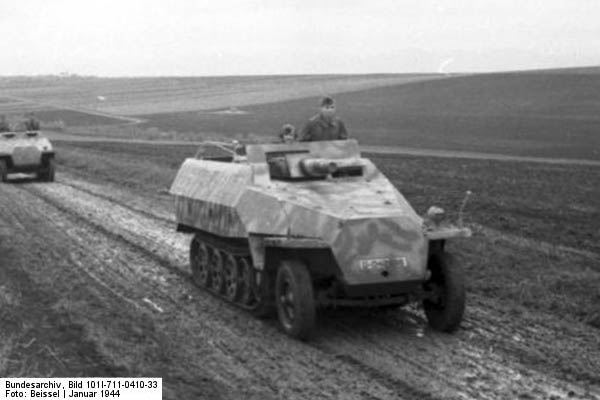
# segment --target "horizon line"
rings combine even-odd
[[[131,79],[164,78],[219,78],[242,77],[285,77],[308,76],[387,76],[414,75],[438,75],[442,76],[465,75],[501,74],[527,72],[540,72],[587,69],[600,69],[600,65],[583,65],[579,66],[575,66],[544,68],[529,68],[513,70],[503,70],[481,71],[477,72],[469,71],[447,72],[420,72],[416,71],[412,72],[377,72],[343,73],[332,72],[324,73],[279,73],[267,74],[253,73],[243,74],[205,75],[114,75],[110,76],[104,75],[90,75],[67,72],[23,75],[16,74],[0,75],[0,79],[11,78],[46,78],[50,77],[59,78],[87,78],[110,79],[123,79],[127,78]]]

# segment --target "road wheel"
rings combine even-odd
[[[190,249],[190,264],[192,273],[192,277],[195,284],[200,287],[209,287],[211,283],[211,279],[208,247],[200,240],[196,237],[194,237],[191,242]]]
[[[309,271],[304,263],[297,261],[283,261],[278,268],[275,289],[275,294],[277,310],[280,323],[283,330],[289,335],[295,338],[302,340],[308,339],[313,332],[315,325],[315,306],[313,286]]]
[[[423,301],[424,310],[429,324],[433,329],[444,332],[452,332],[458,328],[462,319],[465,308],[465,300],[466,296],[465,292],[464,275],[462,270],[459,265],[454,262],[453,258],[450,254],[443,252],[444,253],[434,254],[429,258],[428,267],[431,272],[431,276],[429,280],[425,285],[425,290],[431,295]]]
[[[247,257],[240,257],[236,259],[238,270],[239,281],[241,286],[240,289],[240,303],[246,306],[251,306],[253,298],[253,293],[252,276],[253,278],[252,268],[253,268]]]
[[[0,181],[3,182],[7,182],[7,168],[6,161],[4,160],[0,160]]]
[[[274,312],[273,301],[272,280],[270,275],[265,271],[258,271],[252,267],[250,272],[251,288],[250,313],[257,318],[266,318],[272,316]]]
[[[215,248],[211,248],[209,252],[210,254],[210,260],[211,282],[211,289],[215,292],[220,294],[224,294],[225,282],[223,270],[224,265],[224,257],[223,253],[219,250]]]
[[[235,258],[232,254],[227,254],[224,260],[223,266],[223,270],[225,290],[225,295],[227,299],[234,302],[238,300],[240,297],[242,287],[238,271],[238,267],[237,262]]]
[[[274,311],[272,299],[272,292],[270,289],[271,281],[267,275],[259,274],[252,265],[252,261],[250,257],[241,257],[236,259],[238,266],[240,289],[240,293],[239,302],[247,308],[254,317],[261,318],[265,318],[271,316]]]

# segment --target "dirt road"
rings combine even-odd
[[[409,155],[439,157],[450,158],[458,158],[515,162],[527,162],[570,165],[600,166],[600,161],[596,160],[523,156],[518,156],[502,154],[447,150],[414,148],[399,146],[387,146],[361,145],[361,151],[366,153],[383,154]],[[109,137],[76,135],[58,132],[47,132],[47,136],[52,140],[59,141],[84,142],[106,142],[163,145],[186,145],[197,146],[201,142],[186,141],[164,140],[125,139],[114,137]]]
[[[447,335],[429,331],[419,310],[330,312],[320,314],[317,338],[309,343],[296,342],[280,333],[274,320],[258,320],[193,286],[187,264],[188,236],[175,232],[169,198],[148,198],[108,184],[93,183],[70,173],[58,173],[57,183],[45,184],[24,180],[0,186],[0,218],[3,235],[0,246],[3,265],[23,267],[7,277],[0,287],[0,305],[16,307],[30,287],[44,292],[48,333],[69,326],[67,340],[44,341],[34,322],[22,316],[21,326],[31,330],[31,336],[19,336],[16,329],[9,338],[15,346],[7,358],[15,363],[0,364],[0,375],[18,374],[25,366],[15,361],[39,344],[50,348],[55,357],[47,357],[46,363],[65,375],[98,371],[108,375],[163,376],[165,398],[348,399],[534,399],[600,398],[600,389],[593,380],[594,372],[573,377],[536,364],[535,352],[542,348],[580,340],[595,343],[593,333],[578,332],[576,337],[567,332],[557,333],[548,321],[523,321],[506,315],[487,299],[471,296],[464,326],[457,334]],[[24,348],[33,337],[38,341]],[[576,383],[583,376],[588,383]],[[590,350],[589,358],[598,355]],[[55,318],[62,320],[57,328]]]

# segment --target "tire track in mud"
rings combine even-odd
[[[126,271],[130,261],[135,263],[140,255],[129,254],[127,249],[123,249],[85,225],[80,224],[78,220],[53,207],[37,196],[33,197],[27,188],[19,188],[18,198],[12,208],[19,209],[18,205],[22,202],[30,208],[20,212],[23,222],[21,227],[31,232],[30,237],[41,232],[44,238],[51,238],[51,242],[60,243],[60,254],[66,254],[70,265],[75,271],[91,278],[88,282],[90,287],[85,289],[91,292],[95,286],[111,295],[116,295],[116,307],[115,300],[106,304],[112,304],[113,310],[109,311],[110,323],[114,314],[120,314],[122,308],[128,305],[117,302],[125,298],[138,309],[146,308],[156,313],[152,307],[144,307],[143,296],[161,293],[151,289],[152,285],[143,285],[144,281],[158,283],[151,279],[140,279],[134,271]],[[179,382],[196,387],[195,392],[200,396],[190,396],[194,398],[223,398],[212,391],[213,381],[219,381],[224,387],[231,386],[219,375],[232,376],[225,368],[220,370],[216,367],[224,363],[219,354],[219,348],[213,349],[198,349],[209,355],[203,359],[209,367],[193,362],[187,364],[192,368],[197,369],[201,374],[179,370],[175,378]],[[157,349],[151,347],[136,349],[139,359],[153,358]],[[230,388],[231,398],[250,398],[246,389]],[[167,390],[170,382],[171,371],[164,372],[161,362],[158,366],[160,373],[156,374],[165,377]],[[269,399],[274,397],[269,393],[263,393],[259,391],[257,397]],[[49,230],[45,218],[54,225]],[[64,292],[58,293],[70,297],[68,289]],[[128,357],[119,354],[115,360],[120,363],[120,357]],[[134,331],[134,335],[144,335],[143,332]],[[182,396],[166,396],[165,398],[181,398]],[[151,262],[148,260],[137,260],[138,265],[141,262]],[[190,391],[184,390],[185,395],[191,395]],[[144,329],[148,324],[143,324],[139,329]],[[169,323],[169,319],[158,322]],[[100,251],[100,255],[95,255],[95,251]],[[159,349],[159,353],[164,353],[164,349]],[[49,263],[49,267],[58,267]],[[171,311],[175,311],[176,307],[171,307]],[[119,284],[129,282],[129,285]],[[66,298],[67,305],[70,300]]]
[[[567,380],[583,382],[580,387],[589,386],[592,392],[600,397],[600,377],[594,367],[600,359],[600,338],[595,330],[577,325],[566,325],[555,316],[546,316],[542,319],[527,315],[528,321],[507,312],[486,298],[471,297],[471,302],[478,305],[471,308],[463,323],[465,332],[464,339],[476,344],[482,348],[487,348],[490,354],[502,353],[507,357],[525,365],[531,365],[541,372]],[[576,367],[571,364],[569,358],[578,360]],[[568,364],[563,365],[565,356]],[[572,387],[572,391],[579,392]]]
[[[333,319],[325,321],[324,335],[312,344],[319,357],[330,358],[350,368],[356,369],[393,393],[401,392],[411,398],[496,398],[525,396],[564,398],[579,394],[583,396],[585,391],[554,379],[550,379],[532,371],[526,378],[517,371],[523,366],[506,366],[499,356],[487,357],[481,349],[471,346],[464,340],[457,340],[450,336],[429,333],[421,336],[406,333],[406,321],[396,321],[401,330],[390,330],[390,324],[367,320],[358,321],[363,325],[359,330]],[[186,257],[176,256],[187,253],[187,243],[175,241],[172,222],[145,211],[136,210],[111,198],[100,196],[92,190],[80,189],[78,184],[72,185],[62,183],[55,185],[32,185],[28,190],[83,222],[91,225],[102,233],[121,241],[123,245],[158,261],[159,266],[185,278],[189,286]],[[225,352],[240,361],[240,349],[232,349],[228,342],[215,342],[217,347],[226,348]],[[173,298],[161,286],[161,296],[171,297],[171,304],[179,305],[182,301]],[[199,311],[200,315],[216,313],[204,308]],[[115,213],[116,219],[106,213],[108,209]],[[194,288],[188,286],[188,294],[194,292]],[[235,320],[236,309],[230,317]],[[220,305],[215,308],[222,309],[227,306]],[[288,350],[289,340],[283,348]],[[199,297],[207,298],[205,293]]]
[[[384,385],[395,389],[396,393],[410,394],[410,398],[429,399],[435,399],[435,397],[426,392],[416,389],[401,381],[395,380],[391,378],[371,367],[363,364],[359,361],[350,357],[343,355],[334,354],[335,358],[354,366],[375,380],[383,383]],[[189,274],[174,266],[167,260],[156,255],[145,248],[112,231],[106,229],[100,225],[94,224],[95,228],[104,234],[112,237],[117,240],[123,241],[126,245],[133,248],[141,253],[158,259],[161,265],[176,274],[186,279],[189,279]],[[90,195],[95,196],[133,212],[173,225],[175,220],[161,217],[145,210],[143,210],[120,203],[113,198],[99,193],[80,183],[76,184],[67,182],[60,182],[63,184]],[[52,203],[55,207],[60,208],[65,212],[70,212],[68,210],[45,195],[41,195],[46,201]],[[178,302],[170,299],[173,304],[178,304]],[[81,222],[89,222],[86,219]],[[77,216],[78,220],[83,218]],[[218,301],[222,301],[217,297]]]
[[[102,199],[135,213],[143,215],[145,217],[150,218],[175,225],[175,218],[171,215],[167,216],[166,213],[151,212],[141,206],[134,206],[129,204],[125,204],[123,200],[118,200],[115,196],[111,196],[104,194],[102,189],[98,188],[98,186],[80,180],[76,180],[71,177],[71,179],[57,179],[57,182],[63,185],[72,187],[72,188],[85,193]],[[127,197],[131,197],[130,193]]]
[[[459,332],[455,337],[464,342],[477,343],[479,347],[486,350],[477,354],[495,353],[499,349],[520,364],[524,361],[529,364],[561,379],[565,374],[556,373],[554,368],[540,366],[540,359],[543,365],[544,356],[534,344],[540,340],[567,348],[573,341],[580,342],[580,348],[589,347],[591,343],[598,342],[596,335],[591,332],[581,331],[581,328],[569,328],[567,333],[563,331],[565,327],[557,322],[547,321],[540,325],[540,321],[536,321],[535,327],[524,324],[519,319],[507,318],[504,311],[488,299],[480,299],[476,300],[472,298],[471,305],[475,302],[477,306],[471,306],[463,324],[466,333]],[[101,195],[104,186],[96,185],[70,177],[63,183],[85,191],[93,195],[98,195],[135,212],[142,208],[142,214],[174,225],[174,217],[166,218],[158,215],[163,213],[147,212],[157,200],[151,201],[132,207],[123,203],[131,200],[131,192],[125,192],[117,187],[111,189],[110,196]],[[407,321],[392,317],[390,321],[382,321],[387,329],[402,329]],[[575,249],[559,247],[560,252],[572,253],[581,256],[594,258],[598,255],[579,252]],[[531,241],[526,244],[545,252],[555,251],[546,244]],[[402,314],[407,315],[413,326],[415,317],[422,326],[425,320],[419,315],[402,310]],[[582,371],[576,375],[591,383],[596,381],[593,374]],[[407,363],[417,370],[422,366],[416,363],[410,358],[403,358]],[[560,371],[564,371],[570,376],[573,372],[572,367],[561,367]],[[490,234],[485,227],[478,227],[486,237]],[[444,382],[443,376],[439,373],[437,379]],[[491,236],[495,237],[500,234],[494,231]],[[403,352],[399,352],[398,357],[402,358]],[[159,197],[158,201],[162,204],[163,199]],[[462,386],[459,381],[456,387]],[[547,349],[553,348],[545,345]],[[516,236],[511,241],[517,240]],[[436,372],[430,369],[430,373]],[[569,388],[568,392],[574,391]]]
[[[133,270],[108,268],[112,265],[126,266],[135,260],[129,253],[117,252],[112,248],[106,237],[84,228],[87,223],[84,218],[71,214],[68,219],[63,216],[69,213],[64,207],[55,205],[42,196],[24,187],[23,189],[36,197],[28,199],[27,206],[45,210],[44,216],[53,222],[56,227],[61,230],[63,235],[70,240],[63,241],[65,247],[69,252],[72,264],[76,266],[84,273],[103,288],[122,300],[141,308],[139,304],[122,292],[128,287],[117,289],[119,283],[131,279]],[[23,225],[19,228],[33,230],[37,227]],[[54,208],[48,208],[46,203],[52,204]],[[107,281],[113,283],[108,285]],[[92,247],[95,251],[90,251]]]
[[[122,285],[124,290],[131,290],[130,298],[139,303],[142,296],[146,295],[157,301],[163,310],[162,316],[171,312],[173,316],[165,318],[182,328],[181,320],[192,321],[191,326],[183,327],[187,332],[179,332],[176,337],[184,337],[188,340],[199,332],[198,337],[203,338],[218,355],[218,362],[209,363],[214,371],[217,379],[223,381],[232,380],[235,389],[242,391],[244,386],[260,388],[261,398],[281,397],[288,398],[323,398],[327,397],[362,398],[366,395],[372,398],[387,399],[400,397],[393,390],[373,382],[353,368],[334,358],[329,359],[316,354],[303,344],[290,341],[279,334],[272,324],[266,325],[246,315],[238,315],[239,311],[231,308],[206,293],[197,293],[190,280],[183,273],[166,284],[139,287],[140,281],[139,277],[124,279],[118,275],[105,274],[101,277],[119,288],[119,280],[131,283]],[[72,230],[70,234],[81,237],[84,227],[80,216],[73,217],[72,209],[65,217],[56,216],[43,207],[52,222],[65,226],[65,219],[69,219],[81,228]],[[44,193],[43,186],[22,185],[23,190],[35,196],[41,201],[48,202],[54,207],[55,199]],[[122,238],[112,257],[130,251],[128,241]],[[203,356],[190,348],[190,358],[181,361],[194,366],[193,355]],[[161,265],[146,265],[159,275],[165,268]],[[124,268],[128,265],[122,261],[116,263],[114,258],[108,264]],[[203,302],[190,302],[191,293]],[[243,337],[245,333],[250,336],[250,341]],[[357,388],[356,393],[349,392],[353,387]],[[102,236],[91,231],[90,235]],[[60,213],[65,214],[63,210],[57,209]],[[91,222],[95,231],[96,224]]]
[[[405,390],[410,386],[404,384],[399,386],[405,389],[401,392],[415,393],[419,393],[415,398],[435,398],[431,396],[419,391],[414,389],[410,390]],[[63,212],[68,212],[69,210],[65,209],[65,207],[60,204],[53,204],[57,203],[52,199],[44,194],[36,193],[38,196],[60,208],[63,209]],[[120,235],[117,238],[126,242],[129,247],[131,243]],[[107,233],[114,236],[114,232],[106,231],[103,227],[101,230],[103,233]],[[397,382],[392,385],[392,388],[397,388],[399,387]],[[178,271],[176,266],[175,269],[180,275],[184,276],[179,269]],[[384,384],[389,384],[390,379],[384,380]],[[78,222],[82,222],[81,217],[77,217]],[[137,249],[141,248],[137,244],[133,246]],[[173,301],[174,305],[179,303],[177,301]],[[368,393],[363,392],[361,396]],[[186,280],[189,275],[185,275]],[[160,263],[164,265],[164,261]],[[217,302],[221,300],[216,299]],[[376,396],[372,398],[377,398]],[[334,358],[337,359],[337,356]]]
[[[82,282],[86,282],[86,302],[95,308],[100,304],[120,304],[125,307],[131,305],[136,306],[126,294],[113,285],[108,285],[101,273],[107,261],[89,251],[89,248],[81,244],[79,240],[71,240],[65,230],[70,230],[70,224],[65,224],[65,221],[55,219],[58,213],[39,198],[31,196],[20,188],[9,191],[8,186],[0,187],[0,217],[8,218],[12,226],[9,243],[15,246],[12,250],[15,254],[18,250],[25,253],[22,258],[16,258],[17,263],[26,263],[27,267],[24,271],[31,280],[55,295],[59,300],[55,305],[59,311],[71,318],[75,316],[70,312],[78,295],[72,296],[72,292],[79,293]],[[89,337],[83,337],[84,343],[89,343],[93,355],[97,353],[107,367],[121,374],[126,373],[120,364],[115,364],[98,350]],[[75,330],[81,330],[83,325],[75,319]],[[39,266],[33,262],[25,262],[39,257]],[[57,223],[52,225],[48,224],[48,220]],[[88,333],[94,333],[92,328]]]
[[[564,382],[549,378],[535,371],[527,370],[526,374],[521,373],[525,367],[506,360],[502,357],[462,338],[461,332],[449,337],[425,330],[421,335],[415,335],[405,323],[396,331],[390,331],[388,324],[377,318],[374,322],[356,320],[353,324],[343,323],[334,323],[336,330],[343,329],[346,334],[341,338],[337,338],[337,344],[346,348],[345,356],[370,367],[376,358],[380,370],[388,371],[391,375],[400,375],[402,379],[412,382],[417,386],[430,387],[437,393],[442,393],[462,398],[494,399],[499,397],[514,398],[526,397],[531,394],[535,394],[535,398],[566,398],[570,396],[586,398],[586,390]],[[331,337],[335,337],[335,333],[331,333]],[[408,313],[407,318],[413,317]],[[362,329],[356,330],[359,325]]]
[[[347,355],[340,355],[333,352],[332,355],[336,358],[356,367],[377,381],[381,382],[385,385],[396,389],[396,393],[408,393],[412,397],[422,399],[435,399],[435,397],[426,392],[422,391],[410,386],[403,381],[395,380],[385,374],[370,366],[362,363],[361,361]],[[123,204],[111,197],[101,194],[94,190],[91,190],[84,185],[65,182],[60,182],[63,184],[90,195],[95,196],[126,209],[154,219],[172,224],[174,224],[174,219],[163,218],[150,212]],[[123,241],[129,246],[142,253],[157,258],[156,254],[150,252],[145,248],[134,243],[120,235],[117,235],[101,226],[96,227],[106,235],[111,236]],[[185,273],[178,268],[173,266],[169,261],[163,258],[159,258],[161,265],[182,277],[189,278],[189,274]],[[418,363],[413,363],[413,365],[419,367]],[[46,198],[47,202],[53,200]],[[178,304],[174,300],[172,304]],[[325,349],[321,350],[331,353]]]

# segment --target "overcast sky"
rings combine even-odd
[[[298,0],[243,1],[239,0],[97,0],[0,0],[0,75],[55,74],[65,72],[87,75],[118,76],[274,74],[309,73],[442,72],[507,70],[589,65],[600,65],[600,0],[363,0],[330,0],[326,1]]]

